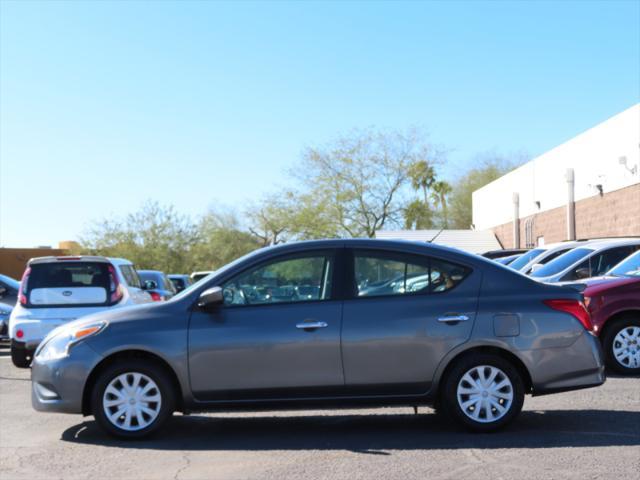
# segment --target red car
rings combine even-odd
[[[604,276],[585,280],[587,287],[584,292],[585,302],[591,315],[595,333],[600,337],[607,361],[608,366],[614,371],[624,374],[640,374],[640,250],[617,265]]]

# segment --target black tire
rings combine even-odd
[[[33,352],[25,348],[23,344],[15,341],[16,340],[11,340],[11,358],[14,365],[19,368],[29,368],[32,360]]]
[[[514,419],[521,411],[524,401],[524,384],[521,376],[517,369],[507,360],[497,355],[487,354],[470,354],[456,361],[444,380],[441,390],[439,408],[449,417],[468,430],[476,432],[490,432],[498,430],[504,427]],[[485,419],[474,420],[466,414],[458,400],[457,388],[465,374],[475,368],[481,366],[494,367],[501,371],[504,376],[508,378],[511,384],[512,399],[506,413],[494,421],[487,421],[486,408],[479,413],[485,412]]]
[[[109,434],[121,438],[132,439],[145,437],[158,431],[172,414],[174,410],[176,394],[173,385],[165,369],[154,362],[143,359],[132,359],[125,362],[109,365],[99,375],[93,387],[91,395],[91,404],[92,412],[99,426]],[[137,430],[127,430],[120,427],[111,422],[104,411],[103,404],[104,393],[110,382],[120,375],[128,373],[140,373],[150,378],[157,385],[161,398],[159,412],[156,418],[147,427]]]
[[[615,337],[623,330],[632,327],[640,328],[640,315],[635,316],[627,316],[614,321],[612,324],[606,326],[606,329],[602,338],[602,344],[605,355],[607,365],[611,370],[624,375],[636,375],[640,374],[640,366],[635,368],[624,365],[616,359],[613,350],[616,342]],[[640,344],[636,343],[632,346],[638,351],[640,351]]]

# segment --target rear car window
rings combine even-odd
[[[109,293],[112,288],[109,272],[109,264],[100,262],[57,262],[30,265],[31,270],[28,280],[26,296],[28,303],[34,306],[100,305],[108,305]]]
[[[437,259],[392,253],[380,252],[356,251],[354,258],[354,268],[357,296],[366,297],[446,292],[457,285],[471,272],[469,268]]]

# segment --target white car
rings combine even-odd
[[[20,284],[18,300],[9,318],[9,336],[11,340],[11,355],[14,365],[24,368],[29,366],[34,352],[37,346],[51,330],[63,324],[87,315],[105,310],[152,302],[151,296],[143,289],[134,265],[128,260],[95,256],[57,257],[50,256],[31,259],[28,263]]]
[[[553,260],[563,254],[574,248],[587,245],[589,241],[564,241],[534,248],[523,254],[507,266],[520,271],[525,274],[528,274]]]
[[[587,244],[573,249],[559,256],[550,262],[532,272],[530,276],[536,280],[550,283],[573,281],[603,275],[626,257],[640,249],[640,238],[634,239],[624,239],[591,241]]]

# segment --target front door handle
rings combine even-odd
[[[312,322],[306,322],[298,323],[295,328],[307,330],[313,329],[324,328],[328,327],[328,323],[321,321],[316,321]]]
[[[437,318],[438,322],[447,323],[455,323],[469,320],[469,317],[465,315],[447,315]]]

